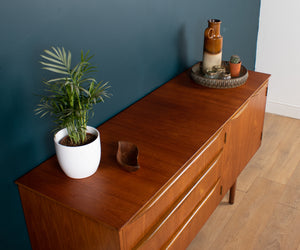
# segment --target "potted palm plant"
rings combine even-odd
[[[110,87],[107,82],[98,82],[90,76],[97,69],[89,62],[93,56],[81,51],[81,61],[72,68],[71,61],[72,56],[70,51],[67,52],[64,48],[52,47],[51,50],[44,50],[44,54],[40,55],[43,59],[41,63],[44,69],[55,74],[55,78],[44,81],[46,94],[42,96],[40,102],[35,110],[36,113],[42,117],[49,114],[54,117],[57,129],[54,138],[56,152],[59,164],[66,175],[72,178],[78,179],[88,177],[95,173],[99,166],[101,155],[101,147],[99,131],[93,127],[87,126],[88,120],[93,114],[93,107],[96,103],[103,102],[105,97],[109,97],[110,95],[107,90]]]

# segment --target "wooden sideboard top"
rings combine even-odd
[[[203,87],[193,82],[189,76],[189,71],[185,71],[176,77],[98,127],[101,137],[102,156],[98,171],[91,177],[79,180],[70,179],[63,173],[58,164],[56,156],[52,157],[20,178],[15,182],[20,186],[31,190],[77,212],[118,230],[120,229],[134,217],[168,181],[176,173],[200,150],[237,111],[247,99],[262,87],[271,75],[249,71],[249,78],[243,86],[231,89],[212,89]],[[132,173],[126,172],[120,168],[116,160],[117,143],[120,139],[133,142],[139,147],[139,163],[141,168],[137,171]]]

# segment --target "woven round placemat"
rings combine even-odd
[[[201,69],[202,62],[199,62],[192,67],[190,74],[192,79],[197,83],[203,86],[211,88],[217,88],[221,89],[230,88],[234,88],[242,85],[246,82],[248,77],[248,73],[247,69],[243,66],[241,66],[240,76],[238,77],[233,78],[229,79],[214,79],[205,77]],[[228,62],[224,62],[222,63],[228,64]]]

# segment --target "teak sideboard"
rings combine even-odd
[[[268,79],[271,75],[250,71],[246,84],[232,89],[213,89],[200,86],[190,79],[188,70],[163,85],[98,127],[101,135],[102,156],[98,171],[91,177],[79,180],[70,179],[61,171],[55,155],[17,180],[28,230],[33,249],[153,249],[185,249],[218,205],[226,193],[230,192],[230,202],[234,203],[235,186],[237,177],[260,146],[262,137]],[[122,170],[116,160],[117,144],[118,140],[134,142],[138,147],[140,170],[130,173]]]

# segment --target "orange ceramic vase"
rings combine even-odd
[[[221,21],[217,19],[212,19],[208,20],[208,26],[205,31],[204,34],[204,39],[203,60],[203,73],[205,73],[208,71],[212,70],[213,66],[221,66],[222,60],[222,52],[223,38],[220,33],[220,29]]]

